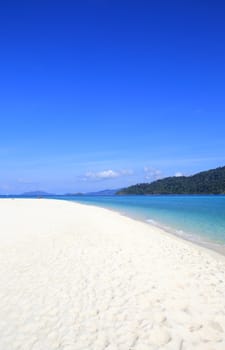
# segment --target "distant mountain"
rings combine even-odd
[[[114,195],[119,191],[118,189],[114,189],[110,190],[111,189],[107,189],[105,190],[93,192],[81,193],[82,192],[74,193],[67,193],[63,196],[99,196]]]
[[[87,195],[92,196],[90,195],[99,196],[114,195],[120,190],[117,189],[107,189],[105,190],[94,192],[85,193],[84,195]]]
[[[117,195],[139,195],[162,194],[225,194],[225,166],[195,174],[191,176],[169,177],[149,183],[143,183],[134,185],[117,191]]]
[[[43,191],[32,191],[30,192],[26,192],[21,195],[24,196],[31,197],[36,196],[50,196],[54,195]]]
[[[62,196],[82,196],[85,194],[83,193],[79,192],[77,193],[67,193]]]

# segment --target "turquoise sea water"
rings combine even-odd
[[[197,241],[200,243],[211,243],[225,247],[225,196],[196,196],[198,195],[188,196],[176,195],[178,196],[89,196],[61,197],[63,199],[74,201],[86,204],[95,205],[115,210],[121,213],[150,223],[154,225],[162,227],[168,231],[184,237],[193,241]]]

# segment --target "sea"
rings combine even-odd
[[[83,195],[79,196],[52,196],[48,198],[71,201],[110,209],[135,219],[143,221],[151,225],[162,228],[166,231],[183,238],[217,250],[225,254],[225,195],[167,195],[135,196],[90,196]]]

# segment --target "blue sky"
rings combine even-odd
[[[225,165],[225,1],[149,1],[98,0],[66,1],[46,1],[8,1],[1,5],[0,20],[0,158],[1,162],[0,181],[0,193],[18,193],[37,189],[60,193],[118,188],[136,183],[176,174],[192,174],[198,171]]]

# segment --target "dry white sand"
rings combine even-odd
[[[179,350],[204,349],[225,349],[225,262],[224,257],[174,237],[155,227],[122,216],[109,210],[62,201],[48,200],[4,200],[0,201],[0,350],[51,350],[55,349],[66,350],[140,350],[163,349]]]

